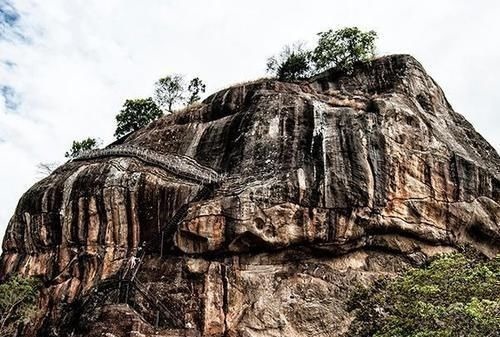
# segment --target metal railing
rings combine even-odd
[[[127,264],[118,283],[118,289],[119,293],[118,302],[130,303],[129,296],[130,287],[131,288],[135,289],[137,293],[151,305],[157,312],[154,324],[155,328],[158,328],[160,315],[176,327],[178,328],[183,327],[183,323],[181,319],[178,318],[172,310],[159,299],[157,295],[153,293],[141,282],[137,279],[137,274],[142,265],[145,254],[144,249],[139,256],[133,256],[129,259],[135,259],[134,265]]]
[[[161,228],[160,256],[163,257],[166,243],[170,243],[179,225],[187,215],[190,203],[196,202],[200,201],[209,195],[215,190],[216,184],[207,184],[202,187],[192,199],[187,203],[183,205],[177,210],[169,221],[164,224]]]
[[[134,157],[144,162],[161,168],[180,177],[195,181],[202,184],[220,183],[224,177],[211,168],[202,165],[192,158],[187,156],[175,154],[163,154],[141,147],[130,145],[117,145],[108,148],[83,151],[73,160],[77,161],[108,157]]]
[[[162,154],[151,150],[136,146],[126,145],[117,145],[102,149],[84,151],[74,159],[74,161],[95,159],[109,157],[133,157],[148,164],[156,166],[178,176],[195,182],[202,186],[193,199],[180,207],[168,222],[163,225],[161,229],[161,241],[160,256],[163,257],[164,252],[165,238],[170,241],[177,227],[185,217],[188,211],[189,203],[200,201],[214,191],[214,190],[222,181],[225,177],[211,168],[202,165],[192,158],[187,156],[172,154]],[[154,326],[158,327],[160,315],[175,326],[181,328],[184,322],[164,303],[143,284],[136,278],[137,274],[143,263],[144,252],[143,250],[139,257],[134,256],[135,265],[126,266],[119,280],[104,282],[109,291],[117,287],[119,302],[129,303],[129,291],[131,287],[157,310],[156,320]]]
[[[134,287],[143,297],[147,301],[156,309],[158,314],[162,314],[164,317],[166,319],[174,325],[174,326],[179,328],[184,327],[183,321],[176,316],[172,310],[167,307],[157,295],[148,290],[148,288],[144,285],[137,279],[130,281]],[[154,325],[158,328],[158,321],[159,317],[158,315]]]
[[[159,320],[161,316],[164,323],[178,329],[184,328],[183,320],[175,313],[173,309],[169,308],[167,299],[161,299],[151,291],[141,282],[135,276],[132,280],[130,277],[125,280],[121,278],[112,278],[101,281],[94,287],[82,302],[78,310],[84,310],[89,312],[94,311],[99,307],[110,301],[114,302],[127,304],[134,308],[141,317],[147,322],[156,328],[159,328]],[[138,297],[140,297],[148,303],[156,313],[156,318],[152,319],[146,317],[142,311],[141,307],[138,303]],[[129,298],[131,289],[135,290],[133,299]],[[83,311],[78,316],[84,313]]]

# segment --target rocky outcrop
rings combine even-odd
[[[347,329],[352,318],[345,305],[351,291],[359,284],[368,284],[380,275],[390,275],[411,264],[421,263],[433,255],[467,243],[491,257],[500,251],[500,159],[497,153],[447,101],[441,89],[415,59],[404,54],[380,58],[367,65],[359,65],[349,76],[333,69],[304,82],[289,83],[265,79],[232,87],[211,96],[198,105],[160,119],[125,138],[122,143],[156,153],[187,156],[225,176],[224,180],[200,198],[201,184],[134,157],[104,157],[66,163],[23,195],[8,227],[3,246],[2,272],[42,276],[47,288],[40,301],[44,308],[28,334],[61,335],[65,333],[89,337],[88,326],[110,327],[117,323],[109,308],[122,296],[116,288],[95,292],[104,281],[118,278],[143,244],[146,255],[136,277],[145,288],[176,313],[185,326],[177,326],[161,315],[161,310],[137,290],[127,293],[131,311],[150,326],[139,334],[150,335],[154,325],[182,334],[208,336],[341,336]],[[166,236],[162,229],[178,213],[183,217]],[[116,337],[131,334],[116,328]]]

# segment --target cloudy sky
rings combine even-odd
[[[379,33],[378,54],[407,53],[415,56],[444,89],[455,110],[464,114],[492,145],[500,150],[500,94],[500,44],[496,36],[500,29],[500,2],[491,0],[461,1],[454,0],[444,1],[349,1],[345,0],[309,1],[161,0],[0,0],[0,230],[2,234],[21,194],[41,177],[36,168],[38,163],[64,162],[64,153],[74,140],[89,136],[101,138],[104,143],[111,141],[115,126],[114,117],[125,99],[150,96],[155,79],[173,72],[204,78],[210,93],[233,83],[262,77],[265,73],[266,58],[280,50],[282,45],[296,41],[314,43],[315,33],[329,29],[355,25],[363,29],[374,29]]]

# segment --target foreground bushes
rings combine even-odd
[[[381,337],[487,337],[500,336],[500,257],[489,261],[470,254],[455,253],[439,257],[423,268],[413,269],[393,280],[377,282],[372,289],[361,289],[350,300],[351,309],[356,311],[356,317],[347,336],[354,337],[368,336]]]
[[[19,327],[27,323],[27,321],[35,315],[37,306],[36,305],[39,289],[39,281],[33,278],[26,278],[15,276],[0,283],[0,337],[14,336]]]

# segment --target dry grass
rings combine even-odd
[[[172,115],[175,114],[183,113],[197,109],[206,104],[201,101],[196,101],[198,102],[195,102],[186,106],[176,110],[171,113]]]
[[[259,83],[271,80],[274,80],[274,78],[270,77],[263,77],[253,80],[251,80],[240,82],[235,83],[226,88],[227,89],[231,88],[236,87],[253,84]]]

